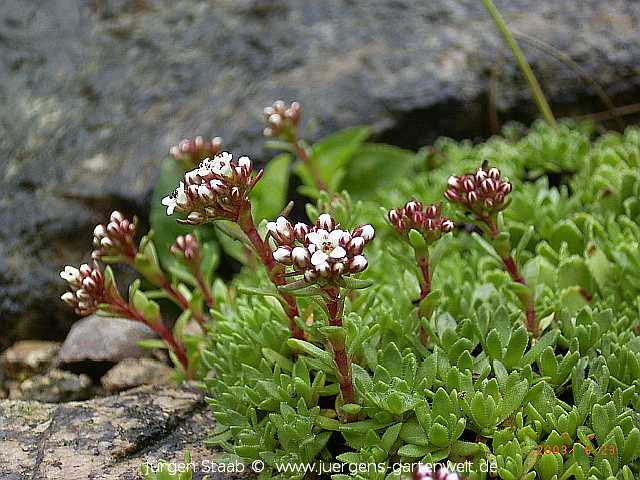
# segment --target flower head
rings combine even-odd
[[[100,304],[104,302],[106,297],[104,278],[102,271],[97,264],[92,267],[87,264],[82,264],[79,269],[71,266],[66,266],[64,270],[59,275],[67,282],[70,289],[61,296],[62,301],[74,308],[75,312],[80,315],[88,315],[97,311]]]
[[[432,242],[438,239],[445,233],[452,231],[455,225],[450,219],[441,215],[441,206],[434,204],[425,207],[422,203],[416,200],[408,201],[403,207],[393,209],[388,212],[388,218],[391,224],[397,232],[406,237],[412,229],[416,230],[424,237],[427,242]]]
[[[273,253],[274,259],[285,266],[291,266],[294,274],[302,275],[307,282],[311,283],[321,279],[329,279],[344,275],[348,275],[361,272],[367,268],[368,264],[367,260],[362,253],[366,244],[373,239],[375,231],[371,225],[363,225],[358,227],[351,232],[339,228],[335,221],[330,215],[325,213],[319,216],[314,225],[308,225],[301,223],[292,226],[286,218],[280,217],[268,227],[270,236],[274,241],[276,247]]]
[[[190,139],[184,139],[177,145],[172,146],[169,152],[170,156],[187,168],[192,168],[196,166],[202,161],[207,158],[213,157],[220,153],[222,149],[222,138],[216,137],[206,141],[201,135]]]
[[[485,163],[474,173],[468,173],[461,176],[451,176],[448,181],[448,188],[444,195],[449,201],[460,205],[482,218],[494,215],[505,208],[509,203],[508,196],[512,189],[511,183],[501,176],[500,170],[494,167],[490,167]]]
[[[254,175],[252,161],[247,157],[242,157],[235,161],[230,153],[224,152],[212,158],[208,158],[202,161],[197,168],[186,173],[184,177],[174,192],[162,200],[162,204],[167,207],[167,215],[171,215],[176,211],[185,214],[186,218],[177,221],[195,225],[221,219],[236,221],[242,210],[248,206],[248,194],[262,174],[262,170]]]
[[[137,252],[135,238],[137,227],[137,218],[130,220],[126,219],[119,211],[114,211],[110,216],[109,222],[105,225],[101,224],[96,226],[94,230],[93,244],[95,248],[91,257],[97,260],[106,257],[117,257],[122,258],[128,261],[133,261]]]
[[[267,124],[263,132],[266,137],[277,137],[283,134],[289,133],[293,130],[297,128],[301,113],[301,105],[297,102],[292,102],[289,106],[283,100],[278,100],[271,106],[265,108],[263,112],[265,120]]]
[[[173,255],[184,258],[187,263],[198,264],[201,258],[201,253],[198,241],[194,235],[188,234],[186,235],[177,237],[175,243],[171,246],[170,250]]]

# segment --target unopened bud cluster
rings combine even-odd
[[[196,169],[187,172],[177,188],[173,193],[162,200],[162,204],[167,207],[167,214],[171,215],[176,211],[185,214],[186,218],[178,221],[182,223],[186,223],[194,225],[221,219],[236,221],[242,209],[246,207],[249,192],[261,176],[261,170],[257,175],[253,175],[253,166],[251,160],[245,156],[235,161],[230,153],[224,152],[211,159],[204,159]]]
[[[311,226],[303,223],[297,223],[294,227],[285,217],[279,217],[276,222],[268,222],[267,229],[276,246],[273,256],[276,261],[286,266],[292,266],[294,272],[302,275],[307,282],[312,283],[320,279],[326,279],[363,272],[369,264],[363,254],[364,247],[374,236],[374,228],[370,225],[362,225],[350,232],[339,228],[334,219],[328,214],[324,213],[319,216],[315,224]]]
[[[388,213],[388,219],[396,231],[405,236],[413,229],[422,234],[426,241],[430,242],[438,239],[445,233],[452,231],[456,225],[449,218],[442,216],[440,206],[436,204],[430,205],[425,207],[422,203],[416,200],[408,201],[403,207],[390,210]]]
[[[184,139],[177,145],[171,147],[169,153],[175,160],[181,163],[188,168],[192,168],[205,159],[213,157],[219,154],[222,150],[223,143],[221,137],[215,137],[209,140],[205,140],[202,136],[198,136],[188,139]]]
[[[77,314],[84,316],[94,313],[99,309],[99,305],[105,301],[105,294],[104,275],[96,263],[93,268],[87,264],[83,264],[79,269],[71,266],[66,266],[60,275],[68,284],[70,290],[64,293],[61,297],[62,301],[72,307]]]
[[[502,178],[500,170],[494,167],[483,166],[478,169],[475,174],[471,173],[460,176],[451,176],[448,181],[448,188],[444,195],[449,201],[460,204],[474,213],[485,216],[490,216],[495,214],[504,209],[508,204],[508,195],[512,189],[511,183],[506,179]]]
[[[137,250],[135,239],[137,231],[137,220],[135,217],[132,222],[126,218],[118,211],[114,211],[111,215],[109,221],[106,225],[100,224],[95,227],[93,241],[94,249],[92,253],[92,258],[99,259],[106,257],[123,257],[127,260],[132,261],[135,257]]]
[[[263,132],[266,137],[277,137],[285,132],[289,132],[294,129],[297,128],[301,113],[301,105],[297,102],[292,102],[289,106],[283,100],[278,100],[271,106],[265,108],[263,112],[265,120],[267,124]]]
[[[171,247],[171,253],[175,256],[184,258],[187,263],[199,264],[201,257],[201,253],[199,244],[195,236],[188,234],[186,235],[177,237],[175,242]]]

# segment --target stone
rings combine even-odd
[[[14,382],[9,391],[9,398],[16,400],[33,400],[48,403],[58,403],[88,399],[92,394],[92,381],[87,375],[81,374],[80,375],[57,369],[53,369],[44,374],[34,376],[21,382]]]
[[[215,422],[201,392],[184,387],[164,387],[150,386],[128,391],[122,394],[81,402],[73,402],[57,405],[29,401],[0,400],[0,477],[4,480],[20,480],[26,478],[34,480],[138,480],[137,472],[144,462],[154,466],[160,458],[177,465],[182,461],[184,450],[190,450],[192,461],[200,470],[193,476],[194,480],[202,479],[204,475],[201,466],[215,462],[220,453],[205,447],[204,441],[213,429]],[[232,477],[220,474],[209,474],[209,480],[219,480]]]
[[[83,362],[116,363],[127,358],[138,358],[150,354],[150,351],[137,346],[140,340],[156,338],[156,333],[144,324],[124,319],[91,315],[76,322],[72,327],[59,352],[58,357],[62,364],[71,364]]]
[[[166,385],[172,382],[174,371],[171,367],[156,360],[148,358],[142,358],[136,359],[130,358],[121,361],[107,372],[101,379],[102,385],[107,392],[115,392],[125,390],[144,385]]]
[[[499,120],[513,119],[527,122],[538,116],[527,87],[493,23],[478,0],[305,0],[239,0],[235,1],[185,0],[34,1],[3,0],[0,15],[0,99],[0,275],[0,349],[20,338],[62,339],[75,317],[58,299],[65,287],[57,272],[66,264],[77,264],[89,258],[92,229],[115,208],[147,218],[149,195],[168,148],[186,135],[219,135],[236,151],[268,159],[262,148],[260,109],[279,97],[302,101],[306,118],[315,118],[319,127],[310,135],[313,140],[336,129],[357,124],[371,124],[376,139],[411,148],[427,144],[438,136],[482,138],[492,133],[489,96],[492,73],[496,80],[496,108]],[[544,41],[572,58],[604,88],[618,107],[639,101],[637,66],[640,62],[640,3],[630,0],[501,0],[495,2],[513,31]],[[547,52],[520,42],[558,116],[605,110],[589,83]]]
[[[8,378],[16,379],[27,375],[31,375],[44,372],[50,367],[55,364],[60,346],[59,342],[32,340],[25,340],[17,342],[8,349],[4,351],[0,358],[0,367]]]

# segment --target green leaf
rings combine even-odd
[[[292,157],[288,154],[281,154],[269,161],[264,169],[264,173],[262,177],[251,191],[250,195],[252,211],[254,219],[257,225],[263,219],[272,220],[282,211],[286,204],[289,181],[289,167]]]
[[[359,147],[350,159],[342,183],[342,188],[347,189],[354,199],[364,199],[374,197],[381,189],[393,184],[411,171],[416,156],[413,152],[389,145],[368,143]]]
[[[528,343],[528,334],[525,328],[521,326],[512,333],[509,343],[508,343],[506,352],[502,361],[506,368],[511,369],[520,363]]]
[[[323,350],[308,342],[302,340],[290,338],[287,342],[288,346],[293,350],[303,352],[326,363],[330,366],[333,362],[333,359],[331,355]]]

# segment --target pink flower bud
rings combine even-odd
[[[481,187],[484,192],[489,193],[494,192],[496,189],[496,183],[493,179],[489,178],[487,178],[482,182]]]
[[[502,181],[501,183],[500,181],[499,189],[504,195],[509,194],[512,190],[512,185],[510,182],[506,181]]]
[[[304,242],[306,236],[309,232],[309,226],[303,223],[300,222],[295,224],[294,231],[295,237],[298,241],[303,242]]]
[[[454,189],[456,189],[460,188],[460,178],[457,176],[450,176],[447,183],[448,183],[448,186]]]
[[[441,230],[446,233],[451,231],[454,229],[455,225],[450,219],[447,219],[443,221],[441,226]]]
[[[369,224],[365,224],[358,227],[352,232],[352,237],[361,237],[367,242],[371,241],[375,235],[375,231],[373,227]]]
[[[413,200],[415,201],[408,201],[404,208],[407,214],[407,215],[411,216],[417,212],[421,211],[423,206],[420,202]]]
[[[366,243],[363,237],[356,236],[351,239],[347,247],[348,255],[351,256],[360,255],[362,252]]]
[[[488,174],[489,178],[491,178],[495,180],[499,180],[501,175],[500,169],[493,167],[489,169]]]
[[[401,217],[401,215],[398,210],[399,209],[391,209],[393,210],[389,210],[388,215],[389,220],[392,224],[396,224]]]
[[[339,275],[343,273],[345,269],[345,266],[343,262],[337,262],[333,264],[332,268],[332,272],[335,274]]]
[[[473,204],[473,203],[477,202],[478,198],[478,196],[476,192],[474,191],[470,191],[467,195],[467,199],[469,203]]]
[[[461,186],[462,184],[462,188],[465,192],[469,192],[474,190],[475,188],[475,184],[474,180],[470,177],[466,175],[462,178]]]
[[[309,252],[306,248],[302,247],[295,247],[291,252],[292,261],[295,266],[300,268],[304,268],[310,265],[310,260],[311,256]]]
[[[353,273],[358,273],[363,271],[368,267],[368,263],[365,257],[361,255],[359,255],[352,258],[349,264],[349,270]]]
[[[479,169],[478,169],[475,175],[475,180],[477,184],[479,184],[487,178],[487,172],[483,171],[485,170],[481,168]]]
[[[440,209],[439,205],[434,204],[429,206],[426,210],[426,216],[430,218],[432,218],[436,217],[440,215]]]
[[[318,218],[316,222],[316,225],[320,228],[329,231],[333,230],[335,227],[335,220],[328,214],[326,213],[322,213]]]
[[[454,189],[451,188],[446,191],[445,191],[444,195],[446,199],[452,202],[457,202],[461,199],[460,198],[458,194]]]
[[[273,251],[273,256],[276,261],[287,265],[291,264],[292,259],[291,257],[292,251],[290,247],[286,246],[282,246]]]
[[[327,262],[326,261],[316,266],[316,270],[320,275],[325,277],[330,275],[331,271],[331,265]]]

